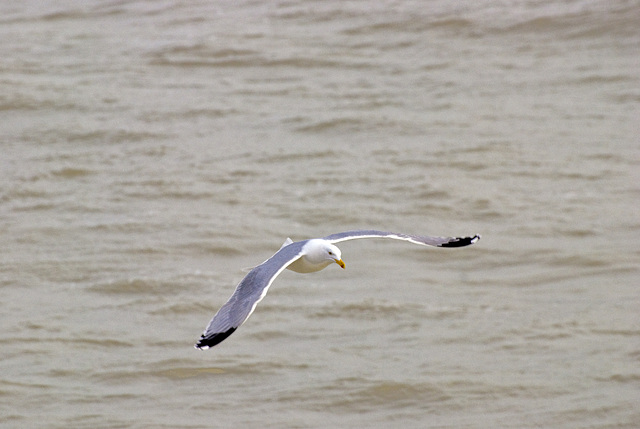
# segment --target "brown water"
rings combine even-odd
[[[330,427],[425,428],[640,428],[640,173],[640,3],[636,1],[494,1],[231,2],[3,2],[0,6],[0,321],[0,423],[1,427],[104,428],[319,428]],[[395,241],[360,240],[341,244],[347,271],[332,267],[314,274],[283,273],[246,325],[221,345],[202,353],[192,347],[209,320],[244,275],[243,269],[265,260],[290,236],[296,240],[356,228],[374,228],[429,235],[484,235],[478,245],[463,249],[426,249]]]

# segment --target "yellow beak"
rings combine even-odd
[[[339,260],[335,260],[335,261],[341,268],[345,269],[345,264],[340,258]]]

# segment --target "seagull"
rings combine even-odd
[[[220,343],[238,329],[253,313],[257,305],[265,296],[269,288],[277,276],[286,268],[299,273],[318,272],[334,262],[344,269],[346,265],[341,258],[341,251],[335,244],[343,241],[367,238],[384,238],[402,240],[421,245],[448,248],[464,247],[475,243],[481,238],[479,234],[469,237],[446,237],[420,236],[374,230],[356,230],[337,233],[324,237],[293,242],[289,237],[277,252],[263,263],[255,267],[242,279],[229,299],[212,318],[194,348],[203,350],[208,349]]]

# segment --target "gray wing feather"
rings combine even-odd
[[[438,247],[461,247],[473,244],[480,239],[480,235],[475,235],[471,237],[443,237],[425,236],[411,235],[384,231],[372,230],[357,230],[353,231],[348,231],[334,234],[324,237],[324,239],[333,243],[349,240],[365,238],[386,238],[402,240],[421,245],[426,245]]]
[[[219,343],[230,335],[249,318],[258,303],[263,299],[272,283],[279,273],[301,256],[302,248],[306,241],[292,243],[283,247],[270,258],[250,271],[238,285],[230,298],[220,309],[211,320],[195,347],[201,349],[206,349]]]

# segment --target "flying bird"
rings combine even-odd
[[[274,280],[285,268],[300,273],[318,272],[334,262],[344,269],[346,264],[342,261],[341,250],[334,244],[343,241],[366,238],[387,238],[407,241],[415,244],[449,248],[462,247],[474,244],[480,239],[480,235],[475,235],[471,237],[443,237],[421,236],[373,230],[357,230],[333,234],[325,237],[293,242],[289,237],[277,252],[263,263],[255,267],[242,279],[229,299],[212,318],[195,346],[198,349],[207,349],[220,343],[238,329],[251,315],[259,302],[263,299]]]

